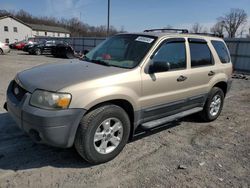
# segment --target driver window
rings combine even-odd
[[[172,70],[185,69],[186,67],[186,54],[185,43],[184,41],[179,42],[166,42],[162,45],[161,46],[155,54],[153,58],[153,62],[156,63],[165,63],[163,64],[169,63],[170,67],[170,71]]]

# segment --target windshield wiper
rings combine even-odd
[[[98,64],[106,66],[111,66],[121,68],[129,69],[131,68],[116,65],[110,64],[109,63],[102,60],[92,59],[89,58],[85,56],[85,57],[80,60],[85,61]]]
[[[103,65],[107,66],[111,66],[109,63],[101,60],[100,60],[93,59],[89,61],[94,63]]]
[[[101,60],[91,59],[85,56],[85,57],[81,59],[81,60],[89,62],[98,64],[107,66],[111,66],[109,63]]]

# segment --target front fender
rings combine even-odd
[[[116,86],[112,87],[106,87],[97,89],[87,92],[82,92],[80,95],[74,96],[74,94],[70,105],[71,108],[83,108],[87,110],[96,105],[105,102],[112,100],[117,100],[121,99],[127,101],[133,106],[134,110],[139,110],[140,106],[137,101],[139,101],[139,97],[137,93],[133,90],[129,88],[128,88]]]

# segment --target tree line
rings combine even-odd
[[[242,37],[244,32],[249,34],[246,34],[246,37],[250,37],[250,26],[247,26],[247,13],[242,9],[232,9],[227,13],[223,16],[217,18],[217,22],[210,28],[210,32],[214,34],[223,35],[224,35],[229,38]],[[191,31],[195,33],[208,33],[209,29],[205,27],[198,23],[196,23],[191,27]]]
[[[106,37],[107,35],[107,28],[105,25],[97,26],[92,26],[81,21],[77,18],[66,19],[64,18],[58,19],[54,17],[48,17],[46,16],[42,17],[38,17],[34,16],[27,12],[23,10],[20,10],[16,12],[14,11],[0,10],[0,17],[8,15],[13,16],[28,24],[38,24],[42,25],[55,26],[62,27],[69,30],[71,32],[71,36],[74,37],[87,37],[85,36],[94,37]],[[109,33],[111,35],[122,32],[125,32],[123,28],[119,30],[113,26],[110,26]]]

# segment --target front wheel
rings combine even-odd
[[[213,121],[213,120],[217,119],[221,112],[224,102],[224,95],[223,91],[219,88],[217,87],[213,87],[209,95],[208,96],[207,100],[204,107],[203,111],[201,111],[200,115],[203,120],[207,122]]]
[[[83,117],[81,121],[78,129],[76,134],[75,143],[75,147],[78,152],[84,159],[93,164],[97,164],[106,162],[111,160],[117,156],[122,150],[126,144],[128,140],[130,131],[130,121],[128,116],[126,112],[120,107],[112,104],[108,104],[95,109],[91,111]]]

